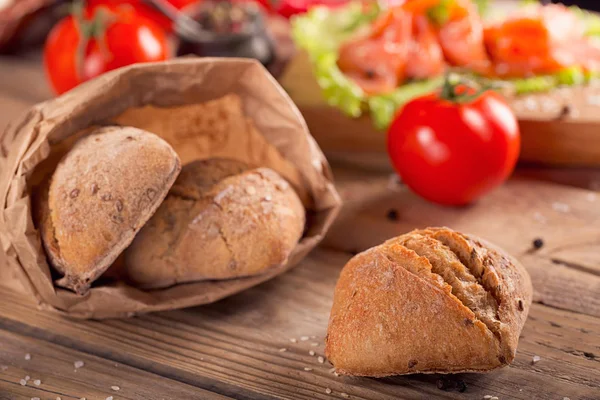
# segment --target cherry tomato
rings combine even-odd
[[[97,8],[99,6],[107,6],[111,7],[126,5],[133,7],[139,15],[143,16],[150,19],[162,27],[165,31],[170,32],[172,31],[172,22],[158,10],[147,4],[142,0],[88,0],[87,3],[88,8],[93,9]],[[191,4],[195,4],[199,0],[169,0],[167,1],[180,10]]]
[[[60,21],[51,31],[46,42],[44,52],[44,66],[49,80],[56,93],[61,94],[83,82],[110,70],[135,63],[165,60],[168,56],[166,36],[163,30],[152,21],[137,14],[133,9],[118,7],[110,9],[106,8],[85,11],[81,17],[69,16]]]
[[[391,125],[388,134],[388,153],[395,169],[402,179],[415,193],[432,202],[447,205],[464,205],[472,202],[502,183],[513,172],[520,150],[520,134],[517,121],[511,109],[501,95],[488,90],[477,96],[473,96],[470,90],[467,95],[464,88],[455,95],[463,100],[445,98],[441,93],[434,93],[411,101],[400,111]]]

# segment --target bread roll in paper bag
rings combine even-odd
[[[137,313],[180,308],[210,303],[268,280],[294,266],[321,240],[340,208],[340,200],[335,190],[327,161],[311,136],[300,113],[284,91],[259,63],[247,59],[187,58],[160,63],[136,65],[113,71],[86,83],[58,98],[36,105],[9,126],[0,139],[0,241],[8,263],[0,265],[0,281],[10,284],[12,289],[26,291],[35,297],[42,308],[79,318],[105,318],[129,316]],[[56,286],[32,216],[32,201],[42,183],[77,139],[98,127],[111,125],[132,126],[157,134],[168,142],[180,156],[182,163],[215,157],[233,158],[255,166],[264,166],[275,170],[293,186],[307,209],[307,225],[304,235],[286,262],[268,270],[265,274],[248,278],[180,284],[164,289],[142,291],[118,279],[121,256],[83,297]]]

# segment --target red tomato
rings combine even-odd
[[[447,205],[465,205],[477,199],[506,180],[513,170],[520,152],[520,134],[517,121],[510,107],[500,95],[491,91],[486,91],[474,100],[463,102],[455,102],[442,98],[439,92],[410,101],[397,115],[388,132],[388,152],[394,167],[405,183],[415,192],[426,199],[436,203]]]
[[[130,5],[141,15],[154,21],[169,33],[172,29],[172,22],[158,10],[147,4],[142,0],[88,0],[87,3],[88,8],[93,9],[99,6],[107,6],[112,7],[124,5]],[[187,6],[198,2],[198,0],[166,0],[178,9],[182,9]]]
[[[46,42],[44,52],[44,64],[47,76],[55,92],[59,94],[63,93],[83,82],[110,70],[135,63],[144,62],[161,61],[167,58],[167,43],[164,31],[152,21],[138,15],[131,9],[118,7],[110,10],[103,8],[108,17],[104,24],[100,24],[98,9],[91,12],[86,12],[88,18],[92,13],[97,22],[92,24],[92,20],[86,18],[83,23],[87,28],[82,30],[82,24],[73,16],[69,16],[60,21],[51,31]],[[82,38],[82,33],[90,29],[91,26],[100,40],[91,35]],[[85,44],[84,48],[80,48],[80,43]]]

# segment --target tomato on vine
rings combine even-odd
[[[396,117],[388,130],[388,153],[395,169],[402,179],[415,193],[432,202],[447,205],[464,205],[472,202],[502,183],[513,172],[520,150],[520,132],[516,118],[507,102],[500,94],[490,90],[477,91],[462,84],[452,84],[449,78],[441,91],[418,98],[406,104]]]
[[[168,56],[168,47],[164,30],[150,20],[140,15],[131,7],[108,7],[84,8],[78,4],[71,15],[66,17],[53,28],[47,39],[44,50],[44,67],[51,85],[56,93],[61,94],[80,84],[105,72],[130,64],[165,60]]]

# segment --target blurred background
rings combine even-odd
[[[53,27],[64,18],[80,9],[82,18],[94,20],[84,28],[84,35],[91,39],[98,37],[114,22],[95,17],[95,11],[100,7],[113,8],[129,7],[134,15],[124,11],[117,19],[134,25],[151,26],[146,30],[152,32],[159,46],[163,46],[162,41],[166,41],[166,48],[158,55],[138,55],[122,62],[131,62],[186,54],[251,57],[258,59],[276,75],[280,73],[286,62],[293,54],[293,44],[289,37],[289,19],[295,15],[304,13],[313,6],[323,4],[333,7],[343,4],[347,0],[241,0],[225,1],[203,0],[91,0],[74,2],[65,0],[0,0],[0,53],[9,54],[28,52],[43,45]],[[62,53],[68,52],[66,48],[81,46],[70,29],[64,28],[59,38],[55,38]],[[122,29],[114,40],[119,40],[124,51],[137,51],[135,44],[126,42],[135,42],[136,38],[132,29]],[[600,10],[600,1],[590,0],[564,0],[564,4],[575,5],[592,10]],[[198,32],[196,22],[204,28],[203,32]]]

